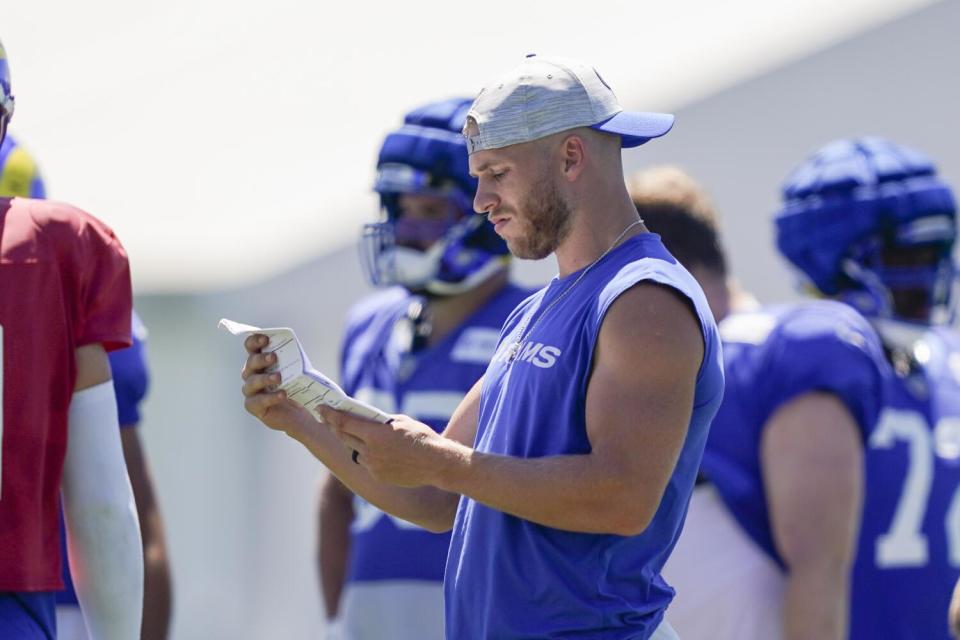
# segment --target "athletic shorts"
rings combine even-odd
[[[4,640],[56,640],[55,592],[2,592],[0,596],[0,637]]]

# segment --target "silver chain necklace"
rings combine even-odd
[[[556,297],[537,318],[533,324],[527,327],[529,320],[533,314],[527,316],[518,331],[518,338],[508,347],[507,360],[508,364],[514,362],[522,345],[545,316],[571,291],[580,283],[590,270],[612,251],[632,228],[643,223],[643,219],[638,219],[625,228],[609,247],[595,260],[586,267],[582,271],[575,281]]]

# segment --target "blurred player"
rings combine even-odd
[[[164,539],[162,518],[157,506],[147,463],[136,428],[140,420],[139,404],[146,395],[148,380],[145,349],[146,328],[134,312],[132,327],[133,346],[109,353],[121,429],[121,443],[136,502],[144,548],[145,574],[145,601],[142,639],[147,640],[167,637],[170,614],[170,579]],[[31,155],[8,135],[0,146],[0,197],[20,197],[43,198],[46,194],[45,185],[37,164]],[[63,564],[63,578],[66,588],[57,594],[58,637],[62,639],[85,638],[86,632],[67,562]],[[66,557],[66,535],[61,537],[61,553]]]
[[[126,253],[110,229],[91,216],[68,205],[22,198],[0,198],[0,406],[0,637],[20,639],[56,638],[55,592],[62,587],[58,541],[61,485],[78,593],[92,637],[121,640],[138,637],[141,620],[143,568],[137,517],[117,430],[118,423],[107,351],[130,346],[131,296]],[[14,106],[5,51],[0,45],[0,138],[4,137]],[[8,158],[22,168],[22,157],[8,148]]]
[[[840,140],[817,151],[788,177],[784,190],[785,205],[777,220],[778,245],[782,253],[805,274],[820,293],[841,298],[867,316],[878,330],[895,373],[890,397],[877,426],[865,442],[867,494],[853,579],[850,637],[856,640],[878,638],[938,640],[950,636],[944,622],[952,588],[960,573],[960,335],[948,327],[955,276],[953,254],[956,238],[956,204],[952,191],[937,176],[933,162],[923,154],[880,138]]]
[[[699,186],[676,168],[657,168],[635,176],[630,192],[641,215],[703,286],[724,338],[725,397],[710,432],[702,468],[713,483],[704,482],[703,473],[693,496],[684,531],[663,573],[679,593],[667,615],[682,638],[755,640],[782,638],[845,638],[849,581],[862,502],[862,454],[858,439],[876,423],[885,368],[879,338],[863,318],[841,303],[822,301],[760,308],[746,293],[739,292],[727,272],[727,263],[713,207]],[[766,555],[724,503],[729,489],[752,516],[762,520],[762,543],[779,551]],[[781,565],[791,569],[784,578]]]
[[[142,640],[162,639],[167,637],[170,615],[171,590],[162,519],[156,501],[147,463],[136,427],[140,420],[139,405],[147,393],[148,377],[145,348],[146,328],[134,311],[132,329],[133,346],[112,352],[109,356],[121,430],[121,443],[136,503],[143,539],[145,576]],[[43,198],[46,194],[45,185],[34,158],[8,135],[0,147],[0,197],[20,197]],[[68,564],[62,563],[65,589],[57,594],[57,617],[58,637],[62,640],[83,640],[87,635]],[[65,531],[61,528],[61,554],[65,559],[67,551]]]
[[[955,238],[955,204],[951,192],[937,177],[931,161],[919,153],[879,139],[842,140],[821,149],[790,175],[784,188],[785,206],[777,220],[778,246],[821,293],[839,298],[865,314],[880,334],[885,355],[881,364],[892,365],[881,413],[875,423],[860,434],[865,492],[853,571],[836,578],[843,584],[850,580],[849,606],[833,614],[849,620],[829,637],[859,638],[947,638],[946,616],[952,587],[958,576],[960,531],[960,465],[958,337],[939,323],[948,317],[953,275],[952,254]],[[731,609],[749,631],[752,616],[777,611],[770,595],[783,590],[782,619],[786,637],[800,637],[814,617],[799,614],[823,600],[821,588],[793,588],[798,574],[790,555],[801,551],[798,561],[821,557],[826,572],[833,552],[822,538],[825,521],[811,513],[811,503],[838,509],[844,493],[822,489],[798,501],[829,469],[791,463],[798,443],[821,440],[841,452],[846,432],[817,433],[816,420],[797,421],[797,439],[789,443],[758,421],[779,398],[768,381],[802,380],[813,386],[834,379],[846,382],[848,397],[860,380],[855,368],[836,357],[823,357],[792,334],[797,350],[762,348],[779,331],[763,314],[733,316],[722,324],[728,373],[728,395],[711,432],[703,467],[738,527],[764,555],[786,571],[786,583],[780,586],[775,571],[765,581],[742,579],[720,586],[710,595],[701,587],[706,581],[680,559],[696,557],[678,552],[670,569],[675,580],[689,568],[688,600],[678,599],[675,623],[682,628],[681,615],[695,625],[710,598],[719,622],[731,618],[718,613],[737,596],[748,609]],[[677,549],[696,553],[693,509],[688,533]],[[713,628],[687,637],[731,638]],[[701,545],[701,570],[708,565],[709,547]],[[735,637],[775,637],[762,630],[759,635],[742,632]],[[776,503],[785,500],[796,508],[785,513]],[[753,441],[761,456],[747,455]],[[761,356],[769,363],[782,361],[780,375]],[[836,336],[851,335],[838,323]],[[827,458],[826,462],[840,468],[842,460]],[[754,598],[744,593],[747,585],[754,587]],[[778,467],[771,458],[779,452]]]
[[[484,372],[496,346],[502,324],[514,307],[530,293],[508,283],[508,250],[482,217],[471,214],[477,181],[469,175],[466,142],[460,133],[471,101],[456,98],[419,108],[406,115],[403,126],[386,137],[379,155],[375,188],[380,196],[385,221],[365,227],[365,265],[373,285],[396,285],[361,302],[350,313],[342,352],[341,377],[345,391],[386,411],[408,413],[440,432],[458,404]],[[332,475],[328,475],[321,492],[319,556],[327,614],[338,637],[348,640],[440,640],[444,637],[442,580],[450,535],[434,533],[388,515],[353,494]]]

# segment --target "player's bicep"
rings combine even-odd
[[[704,351],[701,327],[688,301],[672,290],[656,284],[642,283],[625,292],[611,305],[602,324],[595,353],[593,369],[586,396],[586,422],[593,455],[601,456],[612,471],[624,474],[646,506],[655,508],[674,468],[687,433],[693,409],[696,381]]]
[[[761,461],[764,485],[775,543],[788,567],[811,566],[846,568],[853,559],[863,498],[863,456],[859,428],[849,409],[832,393],[812,392],[797,397],[778,409],[766,422],[761,442]]]
[[[442,435],[447,438],[469,447],[473,447],[475,441],[479,416],[480,401],[483,379],[482,376],[467,393],[453,413]]]
[[[96,343],[77,347],[76,354],[77,376],[74,391],[80,391],[111,380],[111,369],[108,356],[102,344]]]
[[[108,374],[107,380],[75,392],[71,400],[68,419],[68,445],[63,467],[62,492],[64,511],[70,545],[70,561],[77,593],[92,637],[137,637],[143,601],[143,554],[139,524],[121,447],[115,398]]]

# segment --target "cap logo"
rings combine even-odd
[[[480,136],[479,125],[473,116],[468,116],[462,130],[462,134],[466,140],[468,151],[468,155],[472,155],[475,152],[483,149]]]
[[[465,135],[468,149],[468,155],[472,155],[473,153],[482,149],[481,143],[479,134],[474,136],[466,136]]]
[[[610,86],[603,78],[596,69],[592,69],[597,77],[600,81],[609,91],[613,92],[612,88]]]

